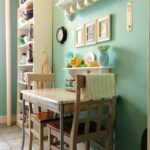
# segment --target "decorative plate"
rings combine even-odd
[[[89,52],[86,54],[85,61],[88,65],[89,63],[94,61],[95,60],[95,56],[93,52]]]

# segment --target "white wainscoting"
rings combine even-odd
[[[7,122],[7,116],[0,116],[0,124],[6,124]],[[16,115],[12,115],[11,118],[12,123],[15,123],[16,121]]]

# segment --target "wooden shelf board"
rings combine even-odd
[[[34,42],[35,41],[31,41],[23,45],[20,45],[18,46],[19,50],[20,48],[24,48],[28,47],[29,44],[33,44]]]
[[[32,63],[28,63],[26,64],[20,64],[17,66],[22,67],[33,67],[35,65]]]
[[[18,30],[25,30],[29,29],[30,25],[32,24],[33,26],[34,22],[34,18],[32,18],[27,21],[22,25],[18,27]]]
[[[18,81],[18,84],[26,85],[29,84],[23,81]],[[32,86],[34,86],[33,82],[31,85]]]

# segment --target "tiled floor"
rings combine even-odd
[[[21,150],[22,137],[22,133],[20,128],[16,126],[8,127],[7,127],[4,125],[0,125],[0,150]],[[33,146],[33,150],[38,150],[38,141],[36,140],[34,140]],[[28,143],[29,143],[28,139],[29,139],[27,135],[26,134],[25,146],[24,150],[28,150]],[[44,145],[45,145],[45,149],[47,149],[47,140]]]
[[[22,133],[21,128],[20,128],[17,126],[6,127],[6,125],[0,125],[0,150],[21,150],[22,137]],[[24,150],[28,150],[29,140],[29,138],[27,134],[26,137]],[[32,150],[38,150],[39,148],[38,149],[39,145],[38,147],[38,141],[34,139],[33,147]],[[48,150],[48,143],[46,140],[44,143],[44,150]],[[78,145],[78,150],[82,150],[86,148],[81,148],[85,146],[83,145]]]

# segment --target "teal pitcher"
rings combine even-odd
[[[108,50],[110,46],[108,45],[104,45],[106,46],[99,46],[98,49],[100,53],[99,60],[99,64],[102,66],[107,66],[109,61],[109,57],[108,53],[107,49]]]
[[[107,51],[103,51],[105,52],[101,52],[99,57],[99,61],[100,65],[105,66],[107,66],[109,61],[109,56]]]

